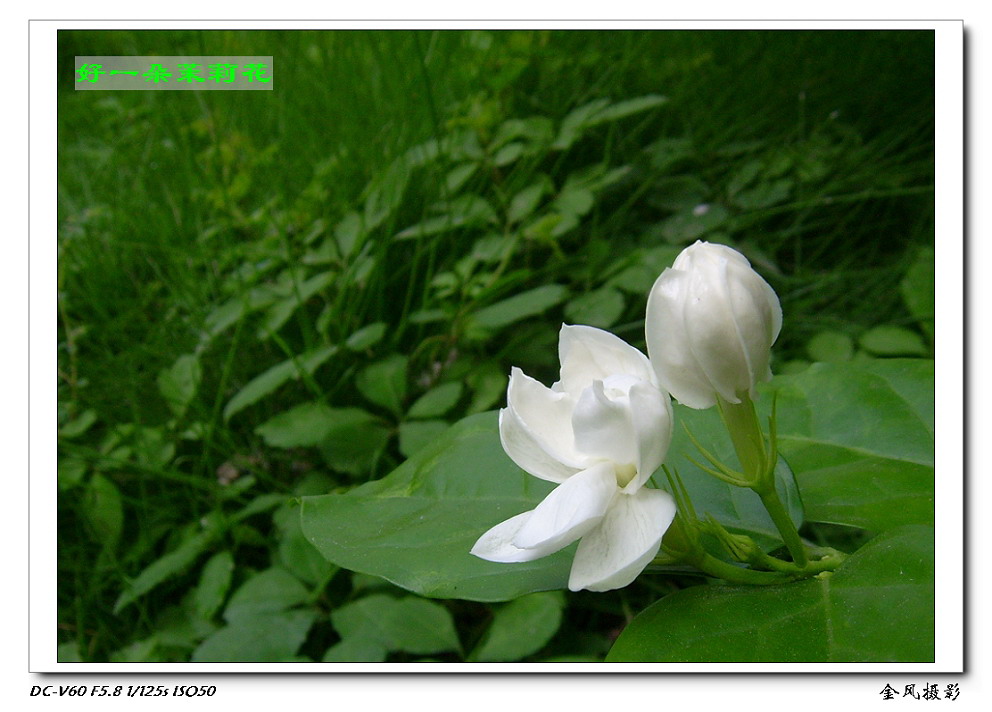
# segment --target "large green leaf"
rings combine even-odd
[[[835,573],[795,583],[764,587],[700,585],[686,589],[657,601],[635,618],[618,639],[607,657],[607,662],[925,662],[934,660],[934,532],[930,527],[916,526],[894,530],[878,537],[853,555]]]
[[[347,493],[303,498],[301,512],[304,534],[328,560],[344,568],[381,577],[413,592],[432,597],[450,597],[484,601],[508,600],[530,592],[562,588],[566,585],[571,559],[570,549],[534,562],[507,564],[487,562],[468,553],[479,536],[497,523],[536,506],[552,489],[552,484],[523,473],[504,453],[498,439],[496,414],[491,412],[466,418],[382,480],[369,483]]]
[[[775,378],[773,386],[778,392],[777,406],[780,449],[794,470],[804,497],[807,520],[850,525],[878,532],[904,524],[933,524],[934,509],[934,363],[928,360],[890,359],[854,364],[816,364],[800,374]],[[772,398],[762,398],[762,406],[767,409]]]

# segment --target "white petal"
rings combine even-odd
[[[570,574],[569,589],[575,591],[586,589],[593,591],[605,591],[623,587],[631,583],[658,553],[662,538],[675,516],[676,508],[672,496],[662,490],[641,488],[635,495],[621,495],[616,497],[599,527],[583,537],[577,550]]]
[[[470,553],[485,560],[503,563],[511,563],[531,561],[549,555],[559,549],[554,547],[537,547],[529,549],[522,549],[515,546],[512,540],[533,514],[533,509],[515,516],[496,525],[481,536],[472,548]]]
[[[592,327],[563,325],[559,337],[559,357],[561,365],[560,381],[552,387],[576,396],[595,380],[601,380],[611,376],[627,374],[655,383],[656,377],[650,363],[645,355],[610,332]]]
[[[571,477],[552,491],[537,507],[512,540],[513,545],[522,549],[561,549],[587,533],[599,524],[618,491],[613,463],[600,463]]]
[[[626,394],[614,399],[607,396],[602,380],[594,380],[591,385],[583,390],[573,410],[571,420],[577,450],[587,455],[621,464],[635,465],[638,459],[638,450],[632,418],[630,401]]]
[[[771,345],[775,342],[781,328],[782,315],[780,303],[773,289],[755,272],[747,266],[732,267],[730,268],[729,289],[734,316],[742,348],[747,358],[749,382],[738,384],[738,390],[754,389],[754,384],[772,378],[769,366]]]
[[[499,430],[501,443],[506,453],[521,469],[538,478],[553,482],[562,482],[580,469],[560,462],[542,446],[541,439],[527,427],[512,410],[507,408],[499,411]]]
[[[669,395],[648,383],[641,381],[632,386],[628,394],[633,427],[638,451],[636,465],[638,474],[621,490],[626,494],[634,494],[664,461],[670,445],[673,431],[673,412]]]
[[[704,409],[716,404],[716,396],[714,389],[697,363],[690,347],[685,320],[686,302],[689,298],[688,287],[689,276],[680,270],[666,268],[655,282],[649,295],[646,312],[645,330],[648,352],[660,385],[681,403],[691,408]]]
[[[694,244],[684,249],[677,257],[673,264],[673,268],[685,271],[701,268],[707,262],[724,260],[750,267],[750,263],[744,255],[729,246],[697,240]]]
[[[553,459],[575,469],[584,469],[588,459],[576,452],[571,425],[571,416],[573,401],[567,394],[553,391],[515,367],[511,371],[507,395],[508,408],[512,411],[534,442]]]
[[[713,389],[727,402],[739,402],[737,392],[750,389],[751,379],[749,357],[742,344],[740,326],[734,311],[730,283],[730,261],[722,257],[715,257],[695,266],[688,276],[689,286],[684,315],[689,345],[699,367],[706,376]]]

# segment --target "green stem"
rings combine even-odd
[[[794,573],[757,571],[752,569],[740,567],[720,560],[705,552],[693,558],[691,562],[695,567],[711,576],[725,580],[729,582],[756,585],[770,585],[788,582],[797,577]]]
[[[771,487],[755,490],[780,533],[795,563],[801,570],[807,566],[808,560],[805,548],[793,522],[772,483]]]
[[[741,471],[749,482],[756,484],[762,482],[769,467],[764,442],[764,438],[754,405],[746,393],[741,395],[741,401],[737,403],[730,403],[718,397],[718,408],[729,434],[741,465]]]

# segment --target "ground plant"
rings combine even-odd
[[[925,31],[520,31],[63,31],[59,35],[58,178],[58,656],[62,662],[921,662],[934,660],[934,36]],[[76,91],[73,59],[82,56],[273,56],[273,91]],[[570,451],[549,446],[565,423]]]

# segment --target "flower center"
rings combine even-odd
[[[635,465],[631,464],[616,464],[614,467],[615,474],[619,488],[625,487],[629,482],[633,480],[637,473]]]

